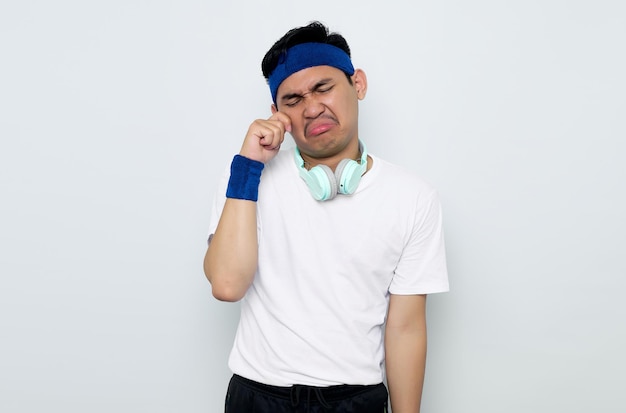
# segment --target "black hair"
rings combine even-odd
[[[289,31],[273,45],[265,55],[261,65],[263,76],[267,80],[278,64],[283,54],[290,48],[299,44],[312,42],[329,44],[337,47],[343,50],[350,56],[350,49],[347,42],[343,36],[337,33],[329,32],[328,28],[318,21],[314,21],[305,26],[294,28]]]

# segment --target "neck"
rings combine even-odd
[[[308,170],[318,165],[326,165],[334,171],[340,162],[344,159],[351,159],[360,163],[362,155],[361,149],[358,140],[355,145],[351,144],[343,151],[335,155],[327,157],[314,157],[301,152],[299,152],[304,162],[304,167]]]
[[[340,161],[335,162],[331,163],[330,162],[322,161],[316,159],[312,159],[312,161],[308,161],[307,159],[308,157],[303,156],[304,166],[307,170],[309,170],[314,167],[318,165],[323,164],[328,166],[334,171],[339,163]],[[358,155],[352,158],[350,158],[360,163],[361,159],[361,153],[358,154]],[[346,158],[341,158],[344,159],[348,159]]]

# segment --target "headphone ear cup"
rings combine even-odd
[[[356,191],[362,176],[366,171],[367,167],[367,154],[365,145],[359,140],[359,148],[361,152],[361,156],[360,163],[354,160],[346,159],[341,160],[334,172],[328,166],[321,164],[314,167],[308,170],[304,167],[305,163],[297,146],[294,150],[294,157],[300,176],[305,182],[309,189],[314,199],[318,201],[323,201],[335,198],[338,193],[350,195]]]
[[[362,171],[361,165],[356,161],[348,159],[342,159],[335,170],[335,178],[338,184],[338,193],[350,195],[355,192],[361,179]]]
[[[330,167],[323,165],[317,165],[309,170],[306,176],[305,180],[314,198],[319,201],[323,201],[332,199],[338,194],[338,187],[335,175]]]

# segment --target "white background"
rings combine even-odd
[[[335,1],[297,2],[133,0],[63,1],[2,1],[0,14],[0,412],[220,412],[229,374],[226,361],[238,316],[238,305],[215,302],[202,272],[210,206],[218,176],[237,150],[251,120],[269,116],[270,96],[259,69],[264,51],[287,30],[318,18],[346,36],[352,48],[354,64],[368,73],[369,94],[361,106],[361,135],[373,153],[411,169],[437,186],[443,200],[452,292],[429,298],[430,346],[423,409],[424,413],[626,412],[626,308],[625,304],[626,180],[626,5],[620,1]]]

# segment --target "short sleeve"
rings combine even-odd
[[[442,210],[438,195],[434,190],[425,195],[419,196],[415,204],[415,212],[413,226],[394,274],[389,290],[390,294],[406,295],[445,292],[449,290],[442,217]]]

